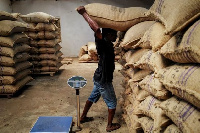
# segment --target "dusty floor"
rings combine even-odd
[[[95,70],[97,66],[97,63],[78,63],[77,58],[74,58],[72,64],[62,66],[60,71],[52,77],[48,75],[42,75],[34,77],[35,79],[22,89],[24,90],[21,91],[11,99],[4,97],[0,97],[0,133],[28,133],[36,121],[39,116],[73,116],[73,121],[76,122],[76,98],[75,91],[67,85],[67,80],[72,76],[77,75],[82,76],[87,79],[88,83],[80,92],[80,100],[81,112],[88,97],[91,91],[93,86],[92,78]],[[89,123],[81,124],[82,130],[78,133],[104,133],[107,122],[107,108],[102,98],[97,102],[98,103],[93,105],[88,115],[94,117],[94,121]],[[114,80],[113,85],[114,85],[117,97],[119,97],[120,93],[123,89],[120,84],[122,79],[121,75],[118,71],[122,67],[116,62],[116,68],[114,74]],[[129,131],[121,118],[121,109],[118,103],[118,105],[114,122],[119,122],[123,126],[120,128],[112,133],[126,133]],[[75,125],[72,129],[74,130]]]

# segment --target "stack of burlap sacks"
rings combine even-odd
[[[80,63],[89,62],[98,62],[99,58],[97,52],[95,42],[89,42],[85,45],[84,45],[80,48],[79,57],[79,61]],[[115,59],[116,61],[120,59],[120,46],[119,48],[120,37],[123,35],[120,35],[124,33],[123,32],[119,32],[118,37],[116,42],[114,42],[115,54]]]
[[[5,94],[10,94],[12,95],[25,85],[32,80],[32,77],[28,76],[30,74],[30,70],[29,68],[33,65],[29,62],[30,54],[29,56],[30,47],[28,44],[29,38],[23,32],[27,30],[28,26],[27,24],[16,21],[17,20],[16,16],[9,13],[2,11],[0,11],[0,95]]]
[[[87,13],[102,27],[106,27],[115,29],[119,31],[127,31],[122,41],[119,46],[119,54],[121,57],[118,62],[123,66],[122,70],[120,71],[125,77],[122,84],[125,89],[122,93],[122,96],[119,103],[121,104],[125,114],[123,116],[131,133],[140,132],[155,132],[174,133],[183,132],[185,133],[192,132],[196,133],[200,131],[199,123],[200,125],[200,111],[200,91],[198,74],[200,76],[200,57],[199,59],[200,51],[199,41],[200,29],[200,20],[198,20],[200,15],[200,0],[187,0],[183,2],[180,0],[156,0],[149,10],[138,8],[137,11],[133,11],[134,8],[120,8],[107,5],[98,4],[88,5],[85,6]],[[130,19],[121,19],[124,17],[129,18]],[[104,10],[106,14],[103,14]],[[135,22],[129,22],[133,20]]]
[[[79,53],[79,62],[94,62],[98,61],[98,57],[96,47],[95,42],[88,42],[87,44],[82,46]]]
[[[61,47],[59,43],[61,42],[61,35],[60,30],[61,32],[59,20],[52,16],[48,14],[41,12],[35,12],[25,15],[20,15],[21,19],[29,24],[30,29],[26,33],[31,39],[29,45],[30,43],[31,48],[30,52],[31,56],[31,62],[33,63],[33,67],[32,70],[33,74],[50,73],[54,73],[58,71],[62,64],[61,63],[63,53],[60,51]]]

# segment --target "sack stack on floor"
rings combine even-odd
[[[32,56],[31,61],[33,64],[32,72],[35,74],[49,73],[50,75],[53,73],[57,72],[62,65],[61,62],[63,53],[60,51],[61,47],[59,44],[61,41],[61,37],[59,20],[52,16],[48,14],[41,12],[36,12],[25,15],[20,15],[21,19],[28,23],[32,28],[27,32],[26,33],[31,39],[30,44],[31,48],[30,52]]]
[[[200,116],[200,98],[199,77],[200,69],[199,50],[200,46],[199,42],[200,30],[200,22],[199,18],[200,14],[200,0],[189,0],[183,2],[180,0],[155,0],[155,1],[151,8],[144,14],[148,17],[151,17],[155,22],[150,27],[145,29],[144,24],[142,27],[144,31],[142,31],[138,25],[144,23],[144,22],[135,25],[128,29],[120,45],[124,51],[120,52],[122,56],[118,62],[123,66],[121,72],[125,77],[122,84],[125,89],[120,100],[120,104],[122,105],[125,114],[123,116],[131,132],[138,132],[142,130],[145,132],[162,132],[166,133],[173,132],[183,133],[194,132],[199,132]]]
[[[16,17],[11,14],[6,12],[0,11],[0,95],[4,95],[4,94],[9,96],[14,94],[15,93],[33,79],[31,78],[33,77],[27,76],[31,73],[29,68],[33,65],[28,61],[30,57],[29,52],[31,47],[28,44],[29,38],[23,32],[27,30],[28,26],[26,23],[24,23],[18,22]]]
[[[98,56],[96,48],[96,46],[95,42],[88,42],[87,44],[82,46],[80,50],[79,57],[79,61],[80,63],[87,62],[97,62],[98,60]]]

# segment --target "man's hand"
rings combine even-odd
[[[90,17],[87,13],[84,6],[81,6],[77,8],[78,13],[82,15],[89,25],[92,30],[97,34],[97,36],[99,39],[103,37],[101,37],[101,32],[99,27],[97,23],[91,18]]]
[[[79,14],[84,15],[82,14],[86,12],[86,11],[84,6],[81,6],[76,9],[77,10]]]

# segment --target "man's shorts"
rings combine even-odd
[[[99,98],[102,96],[109,109],[115,109],[117,104],[117,101],[114,89],[112,83],[106,83],[102,85],[97,82],[94,81],[94,85],[93,90],[91,93],[90,98],[89,96],[88,100],[95,103],[99,100]]]

